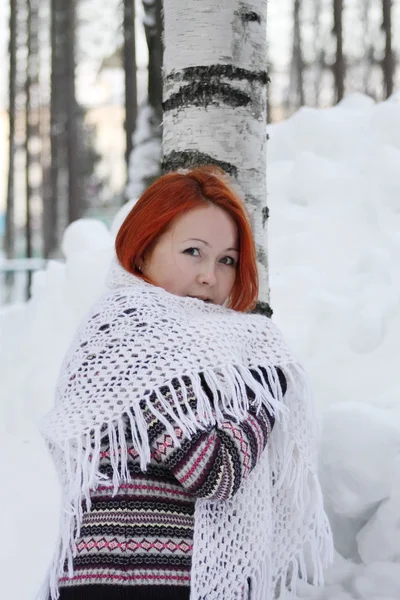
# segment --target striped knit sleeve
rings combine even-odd
[[[274,417],[262,406],[258,412],[251,404],[251,393],[248,388],[250,407],[247,419],[239,423],[227,416],[219,427],[211,427],[205,431],[200,431],[188,438],[184,438],[182,431],[176,428],[176,432],[181,443],[181,447],[176,447],[171,443],[171,438],[165,431],[155,440],[154,449],[175,477],[189,493],[199,498],[215,500],[227,500],[233,497],[242,483],[256,465],[267,443],[274,425]],[[286,390],[286,382],[282,372],[278,371],[283,394]],[[211,393],[202,377],[203,387],[207,393]],[[257,373],[253,370],[253,376],[258,379]],[[190,400],[195,401],[194,394]],[[264,378],[268,381],[264,370]]]

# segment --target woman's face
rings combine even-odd
[[[151,252],[147,254],[139,264],[143,273],[156,285],[175,295],[196,297],[220,305],[228,299],[235,281],[239,256],[239,240],[237,226],[229,214],[217,206],[212,204],[194,209],[177,218],[167,232],[160,236]]]

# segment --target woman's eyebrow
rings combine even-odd
[[[208,242],[201,239],[195,238],[188,238],[188,239],[184,241],[184,243],[191,240],[196,241],[202,242],[203,243],[207,246],[210,247],[210,244]]]
[[[189,238],[182,243],[184,243],[191,240],[194,241],[198,241],[203,243],[210,248],[211,244],[201,239],[195,238]],[[238,252],[240,251],[236,248],[228,248],[224,251],[233,251]]]

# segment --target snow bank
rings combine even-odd
[[[400,105],[393,100],[376,105],[366,96],[353,95],[332,109],[318,110],[304,108],[286,122],[270,127],[268,178],[270,214],[270,254],[272,301],[276,320],[311,375],[322,420],[320,470],[326,506],[333,528],[337,553],[334,565],[327,572],[325,589],[316,591],[302,583],[298,597],[319,600],[399,600],[400,592],[400,384],[396,377],[399,364],[400,302]],[[58,502],[54,473],[34,425],[38,416],[50,408],[54,384],[63,353],[80,320],[102,289],[114,237],[103,226],[92,221],[78,221],[67,230],[64,240],[65,264],[51,262],[46,272],[35,274],[33,301],[0,313],[1,340],[0,363],[5,368],[1,378],[2,450],[14,459],[2,466],[3,479],[10,482],[2,498],[5,537],[14,541],[0,557],[5,567],[5,596],[31,600],[49,559],[55,537]],[[20,513],[24,513],[23,552],[35,555],[30,572],[25,568],[26,578],[17,577],[20,561]],[[39,484],[26,505],[25,484]],[[21,475],[11,482],[11,472]],[[114,223],[120,223],[122,211]]]
[[[36,421],[51,405],[55,385],[62,358],[78,324],[93,302],[103,291],[105,278],[113,247],[113,239],[103,222],[83,219],[72,224],[65,232],[62,247],[66,262],[50,261],[46,270],[34,273],[31,302],[0,311],[0,339],[6,341],[0,347],[0,365],[5,366],[1,381],[1,401],[0,408],[5,414],[4,424],[8,433],[30,433]]]
[[[323,110],[303,108],[286,122],[270,127],[268,178],[270,214],[270,255],[272,300],[276,320],[309,369],[323,418],[320,454],[320,470],[326,507],[333,527],[337,555],[323,591],[314,591],[304,584],[300,596],[319,600],[394,600],[400,598],[400,383],[397,379],[400,343],[400,179],[400,104],[393,99],[377,105],[364,95],[352,95],[334,108]]]

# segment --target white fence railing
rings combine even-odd
[[[26,300],[30,297],[31,280],[33,272],[44,268],[47,260],[38,258],[25,258],[21,259],[0,259],[0,305],[9,304]]]

